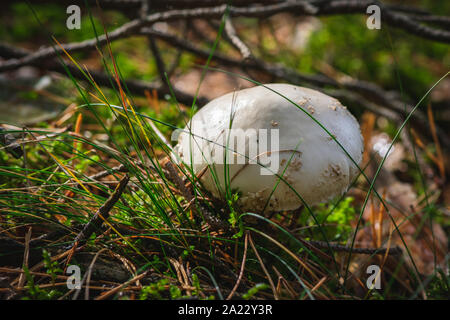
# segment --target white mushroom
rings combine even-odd
[[[286,84],[268,84],[227,94],[211,101],[195,114],[179,137],[176,149],[181,159],[187,165],[192,165],[194,172],[198,174],[207,167],[201,179],[205,187],[216,197],[222,197],[227,186],[241,191],[240,203],[242,210],[262,211],[268,201],[267,209],[273,211],[297,209],[303,203],[296,193],[309,205],[326,201],[343,193],[359,171],[355,165],[362,160],[363,143],[358,122],[338,100],[315,90]],[[313,117],[334,136],[341,146],[321,127],[310,117]],[[347,151],[348,155],[343,151],[342,146]],[[303,111],[292,102],[301,107]],[[226,150],[231,150],[227,155]]]

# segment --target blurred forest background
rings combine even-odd
[[[106,298],[127,299],[175,299],[179,297],[269,299],[388,299],[392,298],[449,299],[450,284],[448,269],[448,235],[450,230],[449,137],[450,112],[450,77],[443,78],[411,115],[387,157],[386,151],[406,118],[431,87],[450,70],[450,2],[445,0],[383,1],[307,1],[247,0],[243,1],[175,0],[160,1],[120,0],[76,1],[7,1],[2,2],[0,37],[0,264],[0,297],[6,299]],[[366,143],[362,167],[371,182],[382,158],[387,158],[374,186],[378,195],[363,203],[370,185],[361,177],[342,199],[313,208],[321,225],[305,211],[261,215],[257,224],[239,217],[241,212],[233,207],[234,200],[213,201],[187,172],[166,163],[171,132],[184,124],[197,109],[222,94],[255,85],[245,77],[262,83],[283,82],[314,88],[339,99],[358,119]],[[83,246],[71,246],[111,194],[118,196],[105,213],[111,218],[83,240]],[[75,262],[93,276],[83,282],[84,294],[64,288],[67,266]],[[382,291],[366,289],[366,266],[374,263],[383,265]],[[367,28],[366,7],[374,2],[382,7],[381,30]],[[76,2],[81,9],[81,29],[68,30],[66,8]],[[104,103],[108,105],[132,106],[134,111],[86,105]],[[378,250],[391,247],[400,249],[396,254]],[[194,201],[205,216],[197,218]],[[127,117],[145,126],[126,124]],[[190,199],[186,187],[199,198]],[[156,173],[145,168],[150,162]]]

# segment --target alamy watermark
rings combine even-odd
[[[381,29],[381,8],[377,5],[371,5],[367,7],[366,12],[366,13],[371,15],[367,18],[366,23],[367,28],[371,30],[376,29]]]
[[[201,131],[201,135],[191,135],[191,139],[186,139],[190,133],[186,130],[177,129],[172,135],[172,141],[177,141],[180,145],[183,154],[183,158],[193,164],[202,164],[206,163],[215,164],[257,164],[261,166],[260,171],[261,175],[273,175],[277,173],[279,168],[279,153],[280,149],[279,134],[279,129],[249,129],[245,130],[241,129],[226,129],[222,131],[220,135],[213,140],[209,140],[203,137],[210,137],[217,133],[217,129],[206,129]]]
[[[377,265],[371,265],[367,267],[366,272],[366,273],[371,275],[367,278],[366,285],[369,290],[376,289],[378,290],[381,289],[381,270],[379,266]]]
[[[66,26],[69,30],[80,29],[81,29],[81,10],[79,6],[77,5],[71,5],[67,7],[66,12],[69,15],[66,21]]]
[[[67,278],[66,282],[67,288],[71,290],[74,289],[81,289],[81,271],[79,266],[75,265],[69,265],[65,273],[71,275]]]

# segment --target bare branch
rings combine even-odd
[[[139,80],[129,79],[124,81],[125,85],[132,94],[145,95],[145,91],[151,91],[156,90],[159,97],[163,97],[166,95],[172,93],[166,87]],[[30,53],[26,50],[3,43],[0,43],[0,56],[7,58],[17,58],[24,57]],[[99,71],[89,70],[89,73],[97,84],[101,86],[115,88],[115,82],[111,81],[111,77],[109,75]],[[67,72],[63,65],[55,61],[50,61],[42,65],[41,63],[35,62],[28,64],[41,68],[43,67],[47,70],[56,72],[67,76]],[[175,88],[172,88],[177,101],[186,105],[191,105],[194,100],[193,96]],[[76,67],[68,64],[66,67],[73,77],[83,80],[87,80],[84,74]],[[208,99],[199,95],[196,100],[199,105],[207,104]]]
[[[297,14],[314,15],[352,13],[365,13],[366,7],[374,1],[335,0],[328,3],[322,4],[322,7],[317,8],[304,1],[291,1],[283,2],[271,5],[242,7],[238,7],[222,5],[221,6],[191,9],[175,10],[154,13],[147,16],[143,19],[135,19],[110,32],[108,36],[109,41],[117,40],[136,33],[141,27],[148,26],[160,21],[170,21],[184,19],[207,18],[220,18],[228,10],[230,17],[244,16],[245,17],[267,17],[282,12],[288,12]],[[20,66],[26,65],[62,54],[66,51],[74,52],[92,49],[98,46],[104,45],[107,41],[106,35],[102,35],[97,38],[91,39],[76,43],[72,43],[59,46],[44,48],[23,58],[9,60],[0,64],[0,71],[4,71],[14,69]],[[399,27],[410,33],[430,39],[450,43],[450,32],[433,28],[419,24],[405,15],[393,12],[382,5],[383,10],[382,19],[395,27]]]
[[[115,190],[110,196],[107,200],[98,210],[94,215],[90,221],[86,224],[81,232],[77,236],[73,242],[73,246],[77,247],[86,241],[90,236],[94,232],[99,229],[103,222],[107,220],[110,212],[118,200],[119,200],[129,181],[129,176],[125,175],[120,181]]]
[[[233,25],[230,18],[227,18],[225,22],[225,34],[228,38],[231,44],[240,52],[242,57],[244,60],[248,60],[252,59],[252,55],[251,51],[247,45],[239,38]]]

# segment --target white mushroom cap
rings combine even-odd
[[[227,94],[211,101],[195,114],[185,129],[180,135],[176,149],[184,163],[193,167],[195,173],[199,173],[209,164],[211,165],[201,179],[205,187],[216,197],[220,197],[228,184],[242,193],[239,202],[243,210],[261,211],[271,195],[267,209],[273,211],[292,210],[304,204],[287,183],[310,205],[326,201],[343,193],[359,171],[353,162],[332,137],[306,114],[286,98],[294,102],[305,110],[319,122],[338,140],[355,162],[359,164],[362,158],[363,142],[358,122],[338,100],[315,90],[286,84],[267,84]],[[264,141],[258,138],[258,161],[271,160],[267,167],[275,168],[275,172],[285,180],[280,182],[278,175],[262,173],[262,165],[247,160],[251,153],[249,139],[246,140],[245,149],[239,149],[239,144],[233,144],[227,131],[231,126],[231,130],[268,129],[269,149],[261,148]],[[235,152],[224,165],[223,156],[216,156],[227,147]],[[275,131],[270,129],[278,129],[279,141],[278,147]],[[266,154],[261,149],[272,151]],[[211,174],[214,169],[216,178]],[[277,184],[276,190],[271,194]]]

